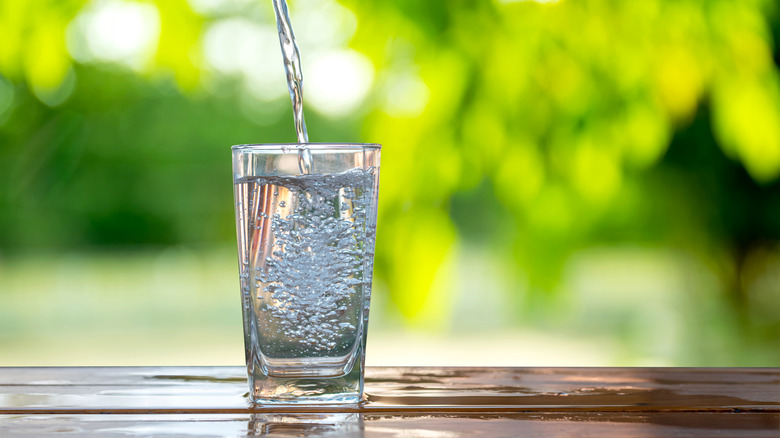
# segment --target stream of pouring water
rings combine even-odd
[[[295,127],[298,141],[298,162],[301,173],[308,174],[312,173],[313,160],[311,152],[307,146],[308,137],[303,110],[303,77],[300,52],[297,46],[290,20],[286,0],[273,0],[281,49],[283,55],[287,81],[293,109]]]

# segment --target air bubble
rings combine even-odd
[[[261,313],[256,321],[259,330],[264,332],[261,343],[281,354],[291,347],[288,343],[270,340],[280,338],[294,341],[303,352],[295,354],[327,354],[339,345],[354,345],[354,341],[343,337],[357,335],[354,331],[362,316],[361,312],[346,312],[349,308],[362,309],[368,288],[363,287],[364,270],[370,265],[362,262],[366,247],[373,247],[373,242],[367,242],[372,226],[366,223],[365,211],[372,201],[373,177],[364,171],[359,170],[335,175],[308,175],[292,177],[261,177],[248,180],[247,184],[271,185],[267,189],[243,191],[252,197],[266,193],[267,198],[257,198],[259,216],[270,222],[262,233],[250,233],[252,241],[245,244],[258,254],[248,259],[263,261],[252,267],[260,274],[253,277],[258,281],[256,300],[263,302]],[[267,194],[279,195],[279,187],[285,188],[285,199],[277,202],[279,207],[290,209],[284,217],[278,213],[269,216],[268,212],[275,210],[272,203],[277,201]],[[242,265],[242,271],[249,268]]]

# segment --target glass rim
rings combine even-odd
[[[241,144],[232,146],[231,150],[235,152],[240,151],[273,151],[296,152],[303,146],[315,151],[339,150],[352,151],[358,151],[367,149],[372,150],[380,150],[382,145],[374,143],[344,143],[324,142],[322,143],[280,143],[258,144]]]

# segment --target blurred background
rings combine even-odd
[[[369,365],[569,365],[780,366],[780,34],[780,7],[775,0],[457,0],[288,0],[303,59],[306,114],[311,141],[383,143],[377,259],[368,350]],[[243,143],[295,142],[295,137],[271,0],[0,0],[0,365],[128,365],[243,364],[243,354],[229,146]]]

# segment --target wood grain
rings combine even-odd
[[[369,368],[366,377],[366,401],[360,405],[341,407],[315,406],[254,406],[246,400],[247,386],[243,367],[119,367],[115,368],[0,368],[0,436],[15,436],[37,431],[36,436],[91,433],[105,436],[150,435],[217,436],[312,436],[332,434],[336,436],[515,436],[520,429],[523,436],[577,435],[587,436],[780,436],[780,369],[666,368]]]

